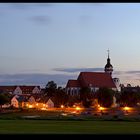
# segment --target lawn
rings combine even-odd
[[[55,121],[57,120],[0,120],[0,134],[140,134],[140,122],[132,122],[114,121],[73,121],[69,120],[65,121],[61,120]]]

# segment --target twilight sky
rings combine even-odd
[[[120,78],[121,83],[129,83],[133,85],[140,85],[140,3],[43,3],[0,3],[0,85],[7,84],[36,84],[45,85],[48,81],[53,80],[59,85],[65,86],[68,79],[76,79],[80,71],[102,71],[106,63],[107,55],[107,49],[110,50],[111,63],[114,69],[113,77],[117,77]]]

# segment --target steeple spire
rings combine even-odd
[[[109,49],[107,50],[108,54],[108,59],[109,57]]]
[[[110,75],[112,75],[113,67],[110,62],[109,53],[109,49],[107,50],[108,54],[107,63],[105,66],[105,69],[104,69],[106,73],[110,73]]]

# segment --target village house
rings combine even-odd
[[[11,98],[11,106],[13,106],[15,108],[25,108],[27,106],[29,97],[32,95],[29,94],[22,94],[18,95],[13,96],[12,100]]]
[[[48,97],[46,98],[40,96],[40,97],[36,95],[36,96],[29,94],[22,94],[20,95],[15,95],[11,100],[11,105],[16,108],[34,108],[38,109],[47,108],[52,108],[54,107],[54,103],[51,98]]]
[[[40,90],[40,86],[20,86],[16,85],[18,86],[0,86],[0,90],[1,92],[15,94],[15,95],[18,94],[33,94],[40,93],[41,89]]]

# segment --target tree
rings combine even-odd
[[[121,106],[136,106],[137,104],[140,100],[140,93],[136,92],[129,91],[125,91],[121,93],[119,102]]]
[[[53,81],[49,81],[46,86],[45,88],[45,92],[47,95],[47,96],[51,97],[55,95],[57,88],[57,84]]]
[[[91,106],[92,102],[92,98],[91,91],[89,87],[82,87],[80,91],[80,99],[83,105],[83,106],[87,108]]]
[[[115,92],[111,89],[103,87],[104,88],[99,88],[99,90],[97,92],[97,96],[98,102],[101,106],[106,107],[111,107],[111,106],[113,102],[113,97],[115,94]]]
[[[9,98],[4,94],[0,94],[0,107],[2,110],[2,105],[4,105],[4,104],[9,102]]]
[[[76,103],[80,103],[81,102],[78,95],[69,95],[68,98],[68,106],[72,106]]]
[[[66,93],[64,88],[60,87],[58,87],[54,96],[55,98],[55,103],[57,107],[60,107],[60,105],[65,105],[67,103],[68,99],[68,95]]]

